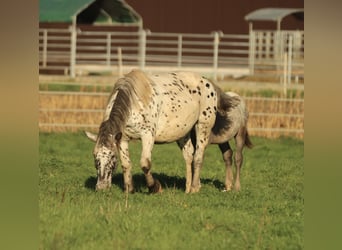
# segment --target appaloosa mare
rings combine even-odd
[[[233,151],[228,141],[234,138],[236,146],[235,159],[236,174],[234,188],[237,192],[241,189],[240,178],[240,172],[243,160],[243,156],[242,152],[244,147],[252,148],[253,146],[247,130],[248,112],[244,100],[237,94],[233,92],[228,92],[224,93],[216,84],[215,87],[218,97],[218,106],[216,116],[216,120],[210,136],[209,143],[218,145],[220,149],[226,166],[225,189],[224,191],[230,191],[233,187],[234,175],[233,177],[232,164]],[[196,145],[196,135],[193,130],[191,133],[193,144]]]
[[[194,73],[186,72],[176,72],[152,75],[147,74],[139,70],[134,70],[117,81],[109,98],[103,121],[100,126],[98,135],[86,132],[87,136],[96,143],[93,152],[97,174],[96,190],[111,187],[112,173],[117,164],[117,154],[119,154],[123,170],[124,182],[124,189],[129,192],[134,192],[131,171],[132,164],[129,155],[128,142],[133,139],[142,139],[142,150],[140,164],[145,176],[149,192],[161,192],[161,186],[158,180],[154,179],[151,173],[151,153],[154,143],[167,143],[177,141],[181,146],[187,169],[186,192],[199,192],[199,183],[200,169],[202,164],[204,151],[208,143],[211,130],[215,122],[217,106],[217,96],[214,85],[208,80]],[[194,127],[196,135],[196,151],[193,155],[190,133]],[[194,172],[192,177],[191,168],[192,160],[194,164]]]

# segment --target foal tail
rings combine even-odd
[[[249,134],[246,128],[245,141],[245,146],[246,146],[251,149],[251,147],[252,149],[254,145],[252,143],[250,139]]]

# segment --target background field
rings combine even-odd
[[[40,133],[39,171],[40,249],[304,249],[304,141],[288,138],[268,139],[257,137],[252,137],[255,148],[244,150],[245,160],[242,170],[242,192],[221,192],[224,180],[224,166],[217,146],[210,146],[206,152],[204,166],[201,173],[202,188],[199,194],[184,194],[185,180],[185,168],[181,154],[175,144],[155,145],[153,152],[152,164],[154,176],[160,180],[164,188],[164,193],[156,195],[149,195],[139,166],[140,142],[133,142],[130,149],[134,165],[133,172],[137,193],[127,196],[122,191],[122,176],[120,166],[114,175],[112,189],[107,192],[95,192],[96,175],[91,152],[94,145],[79,133]]]

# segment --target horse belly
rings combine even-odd
[[[190,113],[184,114],[177,113],[170,115],[165,116],[163,112],[158,122],[156,133],[155,142],[173,142],[183,137],[190,132],[196,122],[197,122],[198,116],[194,111]]]
[[[224,131],[220,134],[217,134],[211,133],[210,138],[210,143],[213,144],[220,144],[226,142],[230,140],[235,136],[238,131],[239,130],[235,128],[231,128],[229,129]]]

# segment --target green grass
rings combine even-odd
[[[287,138],[273,140],[255,137],[251,138],[256,147],[244,151],[245,159],[242,171],[241,182],[242,192],[222,192],[225,171],[218,146],[210,146],[206,152],[204,166],[201,173],[202,188],[199,194],[185,194],[185,168],[181,154],[175,143],[155,146],[153,151],[152,168],[155,177],[159,178],[164,188],[164,193],[155,195],[148,194],[143,175],[138,165],[141,146],[140,142],[132,142],[130,149],[134,166],[133,171],[137,192],[127,196],[122,190],[122,173],[120,167],[114,176],[111,190],[104,192],[95,192],[96,175],[91,152],[94,145],[82,134],[78,133],[44,134],[40,135],[39,178],[39,214],[40,249],[259,249],[304,249],[304,141]]]
[[[91,85],[85,85],[74,83],[40,83],[39,86],[39,90],[42,91],[62,91],[81,92],[79,91],[88,92],[106,92],[110,93],[113,87],[111,86]]]

